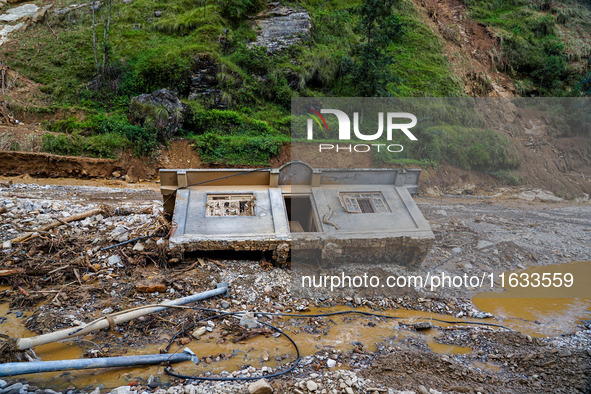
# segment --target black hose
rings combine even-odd
[[[215,319],[227,316],[233,316],[242,315],[248,312],[255,314],[291,317],[301,318],[324,317],[353,314],[391,319],[403,319],[403,317],[386,315],[363,311],[350,310],[317,314],[295,314],[247,311],[235,312],[222,312],[213,309],[197,307],[189,307],[192,309],[207,312],[217,313],[217,315],[204,318],[197,321],[182,329],[173,336],[164,351],[168,352],[173,343],[176,338],[192,328],[198,323]],[[177,378],[201,381],[243,381],[258,380],[262,378],[274,378],[288,373],[294,370],[300,362],[301,358],[300,352],[296,342],[283,331],[277,327],[265,322],[260,321],[258,322],[271,328],[287,338],[292,344],[296,351],[296,359],[290,362],[292,365],[288,368],[284,370],[263,376],[239,377],[207,377],[186,375],[173,372],[170,366],[164,370],[167,374]],[[419,317],[416,319],[425,320],[430,320],[450,324],[469,324],[496,327],[511,330],[510,328],[497,324],[492,323],[468,321],[464,322],[460,321],[451,321],[435,318]]]
[[[246,312],[221,312],[205,308],[192,307],[189,309],[195,309],[207,311],[212,311],[219,314],[207,318],[201,319],[182,329],[173,336],[164,351],[168,352],[174,341],[178,336],[191,329],[198,323],[215,319],[227,316],[234,316],[241,315]],[[170,367],[165,368],[166,373],[177,378],[206,381],[239,381],[258,380],[262,378],[261,376],[255,377],[204,377],[184,375],[173,372]],[[294,340],[283,331],[277,327],[265,322],[258,322],[271,328],[287,338],[291,343],[293,345],[296,352],[296,359],[290,362],[293,364],[288,368],[282,371],[263,376],[266,378],[274,378],[288,373],[294,370],[297,366],[301,358],[299,348]]]

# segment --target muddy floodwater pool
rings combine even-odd
[[[407,325],[432,318],[450,321],[467,321],[445,315],[402,309],[385,311],[387,315],[401,318],[394,320],[379,320],[373,317],[356,315],[343,315],[312,319],[286,317],[274,318],[273,323],[281,328],[296,341],[302,356],[311,355],[321,350],[350,352],[361,343],[367,351],[375,351],[377,344],[387,341],[403,348],[410,338],[423,343],[435,353],[453,355],[465,355],[473,352],[470,347],[452,345],[438,342],[441,330],[431,329],[416,332]],[[198,375],[208,371],[215,374],[240,370],[248,366],[259,368],[266,366],[273,369],[295,358],[295,350],[284,337],[259,336],[235,343],[225,340],[220,333],[220,323],[211,332],[184,345],[175,343],[171,349],[171,353],[188,347],[203,360],[197,365],[191,362],[175,364],[174,368],[177,373]],[[533,299],[480,296],[473,300],[479,309],[492,313],[499,318],[477,320],[500,324],[528,335],[540,337],[572,333],[582,321],[591,319],[591,299]],[[162,366],[141,366],[143,367],[101,369],[24,375],[20,378],[40,387],[50,387],[57,390],[64,390],[70,387],[83,388],[101,387],[110,388],[137,383],[145,385],[151,375],[157,383],[165,384],[170,380]],[[92,335],[79,342],[72,341],[49,344],[35,348],[36,355],[43,361],[82,358],[88,349],[110,346],[103,343],[92,344]],[[22,325],[32,312],[9,311],[6,303],[0,307],[0,316],[5,318],[0,327],[1,332],[12,337],[30,336],[35,335]],[[157,354],[165,347],[166,341],[156,344],[137,348],[113,349],[110,355],[126,355]],[[314,314],[350,310],[348,306],[312,309],[303,314]],[[474,361],[474,367],[494,372],[497,367],[494,363]],[[443,328],[452,326],[443,322],[432,321],[434,326]],[[346,365],[337,364],[334,368],[347,368]],[[366,307],[356,309],[371,312]]]

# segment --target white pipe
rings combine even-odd
[[[77,336],[86,334],[90,332],[110,327],[110,323],[108,319],[102,319],[82,326],[74,327],[32,337],[26,338],[21,338],[16,341],[16,348],[22,351],[37,346]],[[183,305],[220,295],[227,295],[228,287],[227,283],[220,283],[216,289],[203,292],[174,300],[165,301],[160,305],[171,305],[169,306]],[[112,316],[112,321],[114,325],[120,324],[134,319],[138,317],[167,309],[167,306],[156,306],[133,310]]]

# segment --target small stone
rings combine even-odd
[[[259,327],[259,324],[254,315],[252,312],[248,312],[243,314],[240,320],[240,325],[244,327],[251,328],[255,328]]]
[[[462,249],[458,247],[455,247],[451,249],[452,253],[457,254],[458,254],[462,253]]]
[[[431,322],[427,321],[423,321],[425,322],[418,322],[413,324],[413,327],[417,330],[424,330],[432,328],[432,326]]]
[[[161,17],[162,13],[162,12],[158,10],[159,11],[155,11],[154,14],[155,17]]]
[[[90,394],[100,394],[101,392],[99,387],[98,387],[94,389]]]
[[[222,301],[221,304],[221,308],[224,309],[228,309],[230,307],[231,303],[227,301]]]
[[[120,178],[121,177],[121,173],[118,171],[114,171],[111,175],[116,178]]]
[[[319,388],[318,387],[317,383],[311,380],[309,380],[308,382],[307,380],[306,386],[309,391],[315,391]]]
[[[483,249],[493,245],[493,243],[489,241],[483,240],[479,240],[477,244],[477,249]]]
[[[336,366],[336,361],[332,359],[328,359],[327,362],[327,364],[328,368],[332,368]]]
[[[418,390],[419,393],[422,394],[429,394],[429,392],[426,388],[425,386],[421,385],[419,385]]]
[[[120,263],[121,265],[121,257],[117,255],[111,255],[107,260],[108,265],[111,266],[118,266]]]
[[[139,242],[135,244],[132,250],[135,251],[140,252],[144,251],[145,247],[143,243]]]
[[[9,386],[0,390],[0,393],[5,394],[13,394],[17,393],[23,388],[23,384],[19,382],[20,383],[16,383]]]
[[[199,327],[199,328],[194,331],[193,330],[192,336],[195,337],[199,337],[205,334],[207,331],[206,327]]]
[[[10,249],[12,248],[12,244],[10,240],[8,240],[3,242],[2,247],[4,249]]]
[[[248,390],[250,394],[269,394],[273,392],[273,389],[265,379],[261,379],[257,381],[256,381],[248,386]]]
[[[114,394],[127,394],[131,392],[131,387],[129,386],[121,386],[114,389],[109,393]]]

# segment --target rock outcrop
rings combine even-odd
[[[292,8],[284,6],[278,3],[270,3],[271,8],[256,16],[254,21],[255,29],[259,31],[258,39],[251,45],[267,47],[268,52],[276,52],[289,47],[309,37],[311,26],[311,19],[309,13],[305,10],[296,10]]]
[[[217,98],[220,92],[217,81],[217,66],[209,54],[200,54],[195,57],[194,62],[193,73],[191,79],[191,86],[188,98],[191,99],[196,99],[205,96],[213,96]]]
[[[10,9],[0,15],[0,45],[7,41],[9,34],[15,31],[26,29],[30,24],[36,23],[41,20],[42,20],[46,13],[53,5],[48,5],[41,7],[31,3],[27,3]],[[0,0],[0,8],[7,4],[5,0]]]
[[[188,107],[180,101],[176,94],[166,89],[161,89],[149,94],[143,94],[132,98],[129,109],[130,120],[135,124],[153,127],[157,129],[161,140],[167,140],[171,138],[182,125],[188,110]]]

